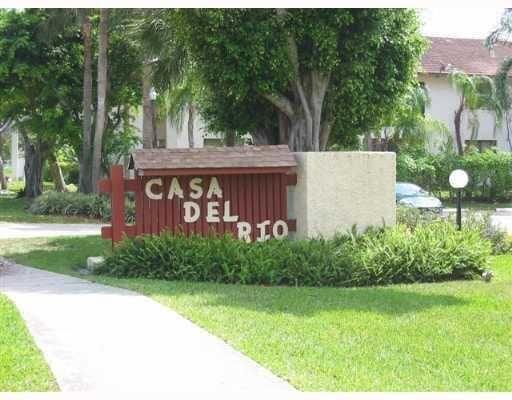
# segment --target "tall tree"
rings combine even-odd
[[[92,9],[60,8],[62,9],[48,9],[44,11],[49,15],[40,26],[40,31],[44,38],[50,43],[62,36],[63,32],[72,31],[74,27],[80,30],[83,46],[83,87],[82,110],[82,142],[80,158],[79,181],[79,191],[86,193],[92,193],[91,171],[92,165],[92,107],[93,85],[92,62],[93,55],[92,40],[93,27],[91,19]],[[55,158],[55,164],[49,167],[55,172],[54,176],[56,188],[62,187],[62,183],[60,177],[62,173]]]
[[[92,170],[92,182],[94,191],[97,192],[98,190],[97,184],[101,176],[101,164],[103,144],[103,136],[106,128],[107,106],[108,68],[108,49],[109,27],[109,9],[100,9],[99,38],[99,43],[97,91],[97,99],[96,118],[95,131],[93,145]]]
[[[258,110],[269,109],[275,122],[264,127],[271,143],[276,138],[287,143],[292,150],[317,151],[325,148],[334,128],[346,135],[355,135],[380,124],[385,116],[415,80],[419,59],[425,44],[419,32],[419,24],[415,11],[391,9],[283,10],[259,10],[232,9],[228,10],[180,10],[175,19],[177,33],[182,37],[209,95],[225,96],[236,109],[251,109],[250,105],[265,103],[270,107],[258,107]],[[260,125],[247,119],[246,126],[239,125],[236,130],[242,134],[246,128]],[[209,112],[230,112],[224,108],[212,107]],[[261,118],[261,114],[252,112],[252,119]],[[227,119],[217,118],[216,123]]]
[[[195,147],[194,132],[195,121],[198,110],[197,99],[200,86],[185,45],[179,38],[174,21],[176,10],[154,9],[156,10],[146,10],[138,14],[138,22],[133,25],[132,34],[135,40],[139,41],[147,58],[152,60],[151,65],[151,81],[160,93],[159,112],[160,116],[165,118],[170,117],[177,126],[181,129],[186,113],[187,123],[188,143],[190,148]]]
[[[83,79],[82,126],[82,147],[80,160],[79,187],[80,192],[85,193],[89,193],[93,192],[92,179],[92,137],[93,83],[92,58],[93,58],[92,35],[92,24],[88,9],[81,9],[79,12],[81,23],[81,30],[83,41]]]

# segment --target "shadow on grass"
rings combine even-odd
[[[312,287],[269,287],[263,286],[163,281],[146,279],[128,279],[106,278],[99,277],[98,280],[106,283],[131,289],[158,298],[167,297],[171,298],[185,296],[191,297],[191,303],[196,296],[201,307],[224,307],[244,309],[263,313],[276,314],[290,314],[298,316],[309,316],[324,312],[337,311],[352,311],[391,315],[401,315],[409,313],[414,313],[433,308],[462,306],[468,304],[467,300],[455,296],[420,292],[422,287],[418,286],[412,290],[406,286],[366,287],[352,288]]]
[[[12,246],[8,246],[0,247],[0,255],[25,265],[39,268],[55,272],[68,273],[68,274],[77,273],[79,269],[84,268],[86,264],[87,257],[105,255],[111,251],[111,241],[101,239],[99,236],[82,236],[80,237],[64,237],[25,239],[17,239]],[[28,241],[30,244],[29,250],[25,250],[23,246],[23,241]]]
[[[190,282],[182,282],[142,279],[121,279],[99,276],[89,276],[88,279],[101,283],[130,289],[150,296],[171,298],[185,296],[196,297],[202,306],[239,308],[265,313],[282,313],[296,315],[312,315],[327,311],[342,310],[392,315],[399,315],[418,312],[436,307],[451,307],[465,305],[468,301],[462,298],[445,294],[430,293],[426,285],[401,285],[393,286],[352,288],[312,287],[276,287]],[[39,246],[26,252],[6,252],[5,256],[20,263],[59,273],[77,275],[77,270],[84,267],[87,257],[91,255],[102,255],[110,251],[110,241],[95,237],[69,238],[48,238]],[[71,285],[67,290],[61,292],[74,293]],[[85,294],[83,290],[76,294]],[[40,287],[43,292],[48,289]]]

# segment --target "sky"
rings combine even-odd
[[[504,9],[502,8],[459,8],[429,8],[420,10],[423,23],[422,33],[427,36],[443,36],[450,37],[483,39],[497,26]]]

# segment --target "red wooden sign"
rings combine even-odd
[[[282,238],[295,229],[295,220],[288,220],[287,201],[287,185],[296,184],[296,175],[292,172],[295,161],[292,154],[282,146],[253,146],[237,148],[172,150],[168,149],[142,150],[134,154],[132,164],[136,174],[135,179],[124,179],[122,166],[112,167],[110,180],[100,181],[100,192],[110,193],[112,208],[112,226],[102,228],[102,236],[116,242],[122,239],[123,235],[132,236],[146,234],[157,235],[164,231],[181,232],[187,235],[195,234],[206,235],[215,232],[221,234],[227,233],[245,241],[262,241],[271,238]],[[134,225],[125,225],[125,192],[135,192],[136,221]]]

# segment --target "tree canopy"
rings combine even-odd
[[[26,173],[27,187],[34,186],[28,192],[29,196],[39,195],[41,186],[41,168],[46,158],[54,156],[55,150],[65,145],[72,146],[75,155],[80,154],[82,145],[83,103],[83,60],[84,56],[83,35],[75,17],[81,13],[65,13],[60,10],[38,9],[0,11],[0,121],[13,120],[24,139],[28,169],[32,171],[29,155],[33,154],[37,159],[34,165],[34,179]],[[115,10],[110,21],[111,38],[108,50],[111,61],[108,66],[107,99],[107,109],[104,140],[102,144],[101,165],[105,172],[110,164],[118,162],[120,157],[130,151],[136,141],[131,122],[141,101],[141,91],[139,79],[142,67],[140,48],[122,36],[130,20],[130,13],[125,10]],[[97,36],[97,10],[90,10],[93,38]],[[97,104],[93,101],[91,123],[94,127]],[[92,80],[95,87],[96,74],[92,74]],[[97,59],[96,51],[92,60]]]
[[[425,44],[419,32],[418,19],[414,10],[368,9],[311,9],[277,10],[217,9],[168,11],[175,14],[174,23],[178,26],[177,30],[186,44],[195,68],[204,84],[203,105],[204,116],[213,128],[223,131],[233,129],[240,133],[262,131],[268,142],[286,142],[294,150],[317,150],[325,148],[332,130],[332,140],[340,142],[377,126],[415,80],[418,63]]]

